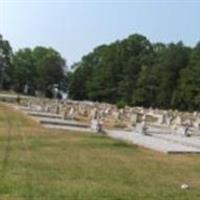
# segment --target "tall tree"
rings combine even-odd
[[[19,92],[20,93],[34,94],[36,89],[36,82],[37,74],[35,62],[32,54],[32,50],[28,48],[24,48],[26,49],[22,49],[16,52],[13,59],[13,69],[12,67],[13,79],[14,87],[15,91]]]
[[[53,97],[53,90],[55,87],[59,89],[64,89],[65,87],[64,85],[66,81],[65,74],[65,61],[58,52],[51,48],[40,47],[36,47],[36,48],[32,50],[28,48],[22,49],[15,53],[13,60],[13,64],[12,71],[14,83],[14,89],[18,92],[23,93],[26,89],[28,94],[35,94],[36,90],[49,97]]]
[[[158,107],[167,108],[177,105],[174,97],[180,75],[181,70],[185,68],[188,64],[190,52],[189,48],[183,46],[182,42],[178,42],[180,43],[174,44],[172,43],[166,46],[166,48],[162,48],[160,49],[162,50],[157,52],[157,59],[155,62],[155,66],[153,66],[157,69],[158,75],[157,80],[158,78],[159,85],[158,90],[156,96],[156,104]]]
[[[52,97],[53,93],[52,94],[54,86],[55,87],[59,89],[63,88],[62,87],[62,84],[65,78],[65,69],[64,71],[65,65],[66,67],[65,61],[58,52],[51,48],[37,47],[33,50],[33,55],[36,65],[37,72],[38,76],[37,83],[37,89],[49,97]]]
[[[200,110],[200,41],[193,50],[191,54],[190,60],[188,65],[187,68],[186,68],[181,71],[181,75],[177,92],[176,96],[177,100],[177,105],[180,109],[195,110]]]
[[[153,53],[152,45],[151,44],[147,39],[147,38],[143,36],[138,34],[135,34],[130,36],[126,39],[121,42],[121,56],[122,69],[121,80],[119,85],[119,89],[121,92],[121,98],[126,102],[129,104],[134,104],[135,103],[133,99],[135,99],[137,94],[136,90],[137,86],[136,87],[140,72],[144,66],[150,66],[152,63],[151,57]]]
[[[8,89],[10,86],[11,82],[10,73],[11,73],[10,71],[12,55],[12,49],[8,41],[3,39],[2,35],[0,33],[0,89]]]

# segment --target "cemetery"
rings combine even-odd
[[[12,100],[0,102],[0,137],[1,179],[0,189],[1,193],[1,199],[26,199],[30,200],[47,199],[51,200],[64,199],[97,199],[107,199],[112,200],[119,199],[155,199],[159,200],[166,199],[183,200],[191,199],[198,200],[199,196],[199,166],[200,164],[198,152],[199,147],[198,132],[194,126],[189,136],[183,132],[171,133],[171,130],[175,130],[174,126],[169,129],[167,125],[161,125],[159,121],[149,116],[153,111],[147,111],[140,108],[135,108],[138,114],[138,122],[132,117],[133,126],[120,121],[124,118],[125,111],[120,110],[120,120],[117,116],[118,109],[113,105],[104,105],[95,103],[96,108],[107,108],[107,113],[112,114],[113,109],[115,112],[113,118],[109,118],[109,124],[104,125],[105,117],[97,128],[99,109],[94,109],[94,105],[90,102],[58,102],[54,100],[33,98],[26,98],[16,102],[16,97],[12,96]],[[65,106],[74,106],[66,112],[63,119],[62,109],[58,110],[58,105]],[[79,116],[78,106],[85,108],[85,112]],[[144,112],[148,113],[147,117],[142,117]],[[160,111],[156,111],[155,116],[159,116]],[[142,119],[146,119],[145,123],[139,123]],[[40,123],[41,120],[49,122],[45,124]],[[187,113],[187,117],[194,115]],[[199,113],[195,113],[195,118]],[[72,111],[76,112],[76,116]],[[116,123],[121,123],[120,126]]]
[[[200,115],[197,111],[192,113],[186,112],[180,112],[176,110],[162,110],[149,108],[147,109],[140,107],[133,107],[117,108],[117,106],[111,104],[85,101],[60,100],[54,99],[50,99],[22,96],[21,97],[9,95],[1,95],[0,99],[9,102],[9,106],[13,107],[40,123],[45,127],[49,128],[69,130],[85,132],[89,132],[106,135],[113,138],[135,144],[150,149],[165,153],[173,154],[186,153],[200,153]]]
[[[63,0],[58,1],[31,0],[33,1],[17,0],[13,1],[0,0],[0,200],[200,200],[200,37],[200,1],[179,0],[133,1],[114,0],[108,1],[99,0],[93,1],[81,0],[75,1]]]

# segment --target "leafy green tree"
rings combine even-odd
[[[88,77],[85,75],[85,73],[82,67],[78,67],[75,71],[70,81],[69,88],[69,97],[76,100],[83,100],[88,99],[86,95],[87,95],[86,90],[86,83],[85,79]]]
[[[65,81],[66,77],[65,66],[65,61],[58,52],[51,48],[40,47],[36,47],[36,48],[32,50],[28,48],[22,49],[15,53],[13,60],[12,75],[14,83],[14,88],[17,92],[24,93],[26,89],[27,94],[31,94],[34,95],[36,91],[40,91],[43,94],[49,97],[53,97],[53,90],[55,87],[59,89],[65,89]]]
[[[117,84],[120,79],[121,70],[120,67],[121,67],[119,61],[118,57],[119,53],[119,45],[117,41],[115,44],[111,44],[109,47],[105,46],[102,46],[96,49],[95,48],[94,55],[95,61],[98,60],[95,65],[93,61],[93,70],[90,78],[87,83],[87,90],[89,97],[90,100],[99,101],[105,101],[113,103],[117,99],[118,93],[118,84]]]
[[[178,88],[176,95],[177,100],[177,104],[180,109],[195,110],[200,110],[200,41],[192,51],[189,63],[187,67],[181,71],[181,75]]]
[[[121,42],[121,56],[122,70],[121,79],[119,85],[119,91],[121,91],[121,99],[122,99],[129,104],[133,104],[134,106],[134,101],[132,100],[136,97],[137,93],[136,91],[137,87],[137,83],[139,76],[140,71],[141,71],[144,66],[150,66],[152,63],[151,57],[153,53],[152,45],[151,44],[147,39],[147,38],[143,36],[138,34],[135,34],[130,36],[126,39]]]
[[[81,62],[77,63],[75,63],[71,68],[75,69],[71,77],[71,79],[69,87],[69,97],[76,99],[82,100],[85,99],[96,100],[100,100],[100,97],[98,93],[99,93],[101,89],[97,87],[101,87],[101,83],[100,82],[95,80],[95,78],[100,77],[100,73],[99,69],[102,67],[98,67],[102,64],[103,59],[103,55],[102,53],[106,47],[107,46],[101,45],[103,46],[98,47],[91,53],[86,56],[83,57]],[[102,80],[104,79],[100,79],[98,80]],[[98,74],[98,76],[95,75]]]
[[[58,52],[51,48],[36,47],[33,51],[34,58],[35,60],[38,77],[37,82],[37,89],[49,97],[52,97],[53,93],[52,92],[54,87],[58,87],[56,88],[60,89],[62,88],[62,83],[65,77],[65,74],[64,69],[66,65],[65,66],[65,61]]]
[[[152,53],[152,48],[150,42],[143,36],[136,34],[126,39],[121,41],[117,41],[109,45],[103,45],[95,48],[93,52],[83,57],[82,61],[79,64],[79,70],[75,70],[72,76],[76,77],[76,82],[72,77],[72,82],[71,86],[70,95],[73,98],[80,99],[84,98],[95,101],[105,101],[115,103],[119,101],[123,101],[127,103],[132,103],[132,94],[134,93],[138,75],[140,71],[142,66],[149,63],[149,58]],[[78,77],[83,77],[81,82],[81,88],[78,87],[80,84],[76,83],[79,82]],[[81,89],[81,94],[77,91]],[[76,93],[76,95],[72,94]]]
[[[10,71],[12,55],[12,49],[8,41],[3,39],[2,35],[0,33],[0,89],[9,89],[11,83],[11,79],[10,75],[11,71]]]
[[[158,77],[159,73],[156,68],[155,68],[152,66],[143,66],[139,74],[137,81],[136,89],[133,98],[133,104],[138,106],[151,107],[156,107],[156,97],[158,93],[159,84]]]
[[[157,60],[155,60],[155,65],[154,67],[158,73],[157,80],[159,84],[156,96],[156,105],[159,107],[165,108],[169,108],[173,106],[176,106],[176,101],[174,96],[176,92],[178,81],[180,77],[180,73],[182,69],[186,68],[187,65],[189,60],[190,50],[189,48],[183,46],[182,42],[180,42],[176,44],[170,44],[165,47],[167,48],[162,48],[160,49],[162,50],[157,52]]]
[[[13,76],[14,90],[20,93],[34,94],[36,89],[36,83],[37,73],[34,59],[32,54],[32,50],[28,48],[24,48],[26,49],[22,49],[15,53],[14,57],[13,58],[13,65],[12,72]]]

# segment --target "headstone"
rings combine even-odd
[[[187,124],[184,128],[183,136],[184,135],[186,137],[190,137],[191,135],[190,128],[190,124]]]
[[[60,113],[60,109],[59,105],[56,105],[56,114],[59,114]]]
[[[69,118],[73,119],[74,117],[75,110],[73,106],[70,108],[69,115],[68,114]]]
[[[145,121],[141,121],[143,122],[137,124],[136,129],[136,131],[140,133],[140,134],[147,135],[147,126]]]
[[[200,130],[200,119],[196,119],[193,123],[194,128],[197,128],[195,129]]]
[[[32,103],[30,99],[28,102],[28,109],[30,109],[31,111],[32,107]]]
[[[132,126],[137,124],[138,120],[138,116],[137,113],[133,113],[131,116],[131,120],[130,118],[131,124]]]
[[[98,117],[98,113],[97,108],[94,108],[91,113],[91,118],[93,119],[97,119]]]
[[[92,119],[91,122],[91,129],[97,132],[98,133],[102,132],[103,130],[102,124],[103,125],[102,121],[101,121],[97,119]]]
[[[182,125],[182,118],[179,116],[178,116],[174,119],[173,123],[176,125]]]

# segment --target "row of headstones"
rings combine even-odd
[[[182,135],[188,137],[193,136],[191,135],[195,132],[191,129],[191,127],[188,123],[187,125],[183,125],[176,128],[177,129],[172,129],[171,128],[170,133],[175,134]],[[143,122],[137,124],[136,127],[136,132],[140,133],[144,135],[150,135],[150,130],[151,126],[144,121],[141,121]]]
[[[188,137],[189,137],[193,134],[192,125],[190,121],[188,122],[179,124],[175,126],[168,128],[171,128],[171,133],[174,133]],[[146,119],[146,115],[143,115],[141,122],[137,121],[137,113],[136,116],[136,121],[135,122],[136,132],[138,132],[144,135],[149,135],[150,131],[149,131],[151,127],[151,124],[147,123]],[[97,114],[93,115],[93,118],[91,122],[91,127],[92,129],[97,131],[98,132],[103,132],[103,121],[97,117],[96,118]]]
[[[27,107],[31,110],[37,111],[48,112],[54,114],[59,114],[63,115],[63,118],[74,118],[79,115],[85,116],[90,118],[91,116],[95,116],[99,118],[102,118],[109,117],[113,119],[120,120],[124,120],[129,118],[131,114],[131,112],[126,112],[125,113],[123,109],[117,109],[116,106],[105,104],[93,104],[91,105],[83,102],[81,103],[74,102],[76,103],[70,102],[61,103],[53,102],[47,102],[41,101],[43,102],[36,102],[30,101],[27,103]]]
[[[110,104],[89,102],[66,101],[44,100],[35,98],[22,103],[25,103],[30,110],[46,112],[54,114],[58,114],[63,116],[63,119],[75,119],[79,116],[83,116],[89,120],[96,120],[97,120],[96,124],[102,124],[108,119],[115,122],[125,122],[126,126],[132,127],[138,124],[142,124],[141,125],[145,131],[147,125],[142,125],[143,124],[150,124],[155,125],[166,126],[172,129],[181,129],[187,130],[193,128],[199,131],[200,119],[199,113],[180,113],[176,111],[164,111],[156,109],[147,109],[135,107],[134,108],[128,107],[123,108],[125,109],[119,109],[115,106]],[[92,122],[94,127],[94,121]]]
[[[200,118],[196,115],[189,115],[187,116],[183,114],[185,113],[181,113],[174,115],[170,115],[166,112],[159,118],[158,123],[158,124],[167,126],[168,127],[177,132],[184,133],[184,135],[189,135],[189,132],[198,132],[200,129]]]

